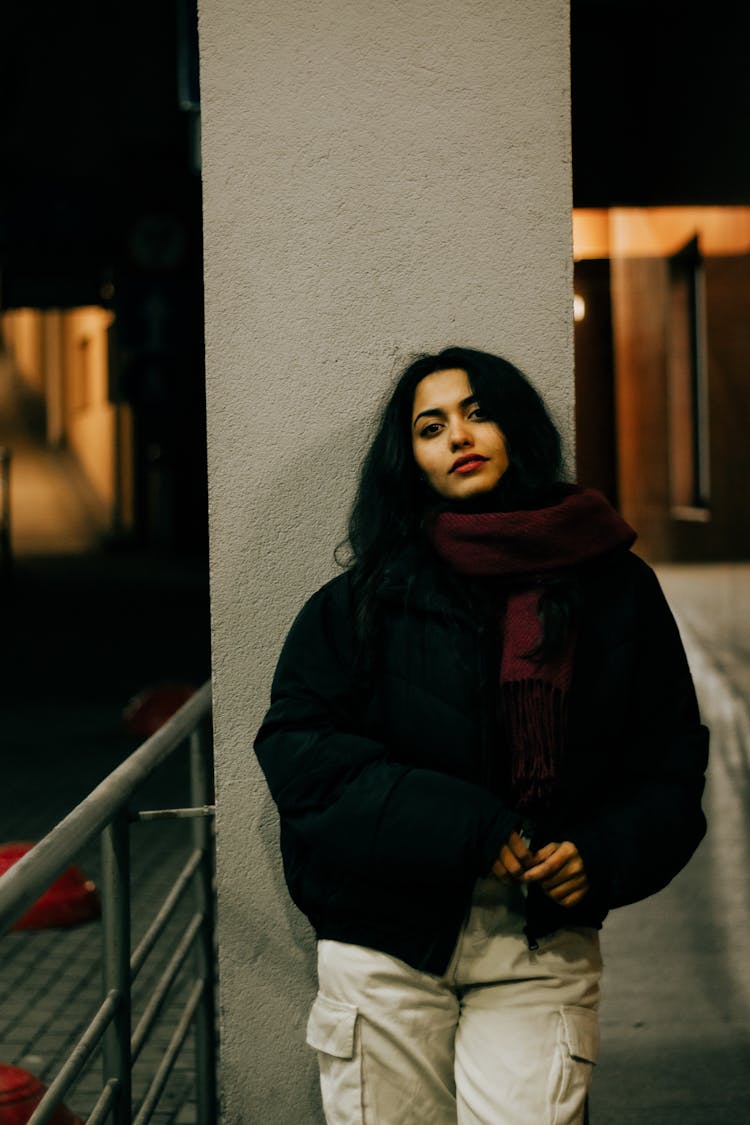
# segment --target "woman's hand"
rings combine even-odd
[[[568,840],[561,843],[551,843],[542,848],[531,857],[531,862],[522,873],[522,881],[528,884],[539,883],[545,894],[560,905],[569,908],[579,903],[589,890],[588,880],[581,858],[575,845]]]
[[[522,837],[516,832],[512,832],[507,841],[501,848],[498,858],[493,865],[492,872],[504,883],[521,882],[524,871],[532,865],[534,859]]]

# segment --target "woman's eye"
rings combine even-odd
[[[469,417],[480,421],[487,420],[487,416],[481,408],[477,407],[469,413]]]
[[[439,431],[439,423],[431,423],[426,426],[421,432],[421,436],[432,436]]]

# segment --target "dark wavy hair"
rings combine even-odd
[[[421,354],[404,369],[381,410],[374,438],[364,460],[348,527],[348,537],[336,550],[349,546],[349,557],[344,564],[351,568],[356,630],[365,643],[376,621],[375,596],[388,567],[407,545],[424,546],[423,525],[427,514],[449,505],[425,480],[414,458],[411,435],[414,394],[419,381],[432,373],[456,368],[464,370],[485,416],[496,422],[504,434],[510,464],[494,491],[478,499],[478,504],[506,510],[543,506],[553,486],[561,482],[562,457],[560,436],[539,394],[523,374],[508,360],[477,350],[452,345],[436,354]],[[545,635],[544,645],[548,647],[551,638]],[[467,501],[460,508],[467,510]]]

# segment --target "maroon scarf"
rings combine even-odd
[[[531,510],[476,512],[442,511],[426,527],[436,553],[456,572],[479,577],[496,577],[507,591],[500,678],[511,763],[510,775],[513,801],[523,813],[537,812],[549,804],[560,769],[567,723],[567,701],[572,677],[575,637],[573,629],[560,656],[540,662],[528,657],[542,639],[542,625],[538,611],[545,580],[558,577],[580,565],[633,544],[637,535],[599,492],[572,487],[549,507]]]

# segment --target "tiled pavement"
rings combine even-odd
[[[130,752],[139,741],[122,730],[122,707],[137,690],[167,680],[200,684],[209,673],[206,567],[201,562],[116,555],[21,560],[12,587],[1,591],[0,692],[0,842],[40,838]],[[101,923],[94,922],[68,930],[11,933],[0,938],[0,1061],[22,1066],[48,1083],[101,1000]],[[132,933],[134,944],[146,928],[190,850],[190,821],[136,823],[131,827]],[[187,1125],[195,1120],[193,1034],[189,1036],[152,1120],[162,1125]],[[178,1017],[190,969],[189,959],[173,988],[164,1016],[134,1069],[134,1103],[137,1107]],[[187,755],[181,752],[145,784],[132,805],[138,809],[187,804]],[[133,989],[136,1018],[173,950],[192,906],[188,892],[177,914],[146,963]],[[99,1053],[64,1100],[85,1119],[101,1089]],[[75,861],[97,882],[99,877],[98,844],[91,844]]]
[[[0,974],[0,1059],[21,1066],[48,1082],[59,1069],[74,1040],[82,1033],[101,997],[101,923],[95,922],[68,930],[9,933],[2,940]],[[160,824],[152,823],[133,826],[132,879],[134,886],[132,940],[134,947],[163,898],[179,866],[179,857],[187,855],[188,822]],[[171,992],[169,1004],[134,1070],[134,1103],[137,1107],[170,1037],[185,995],[190,966],[189,959]],[[193,1095],[194,1055],[192,1037],[188,1038],[153,1120],[162,1124],[195,1122]],[[179,939],[191,905],[188,896],[140,974],[134,988],[134,1025],[155,985],[156,979]],[[101,1089],[100,1061],[97,1055],[65,1099],[84,1119]],[[96,848],[88,848],[79,861],[89,875],[97,881],[99,868]]]

